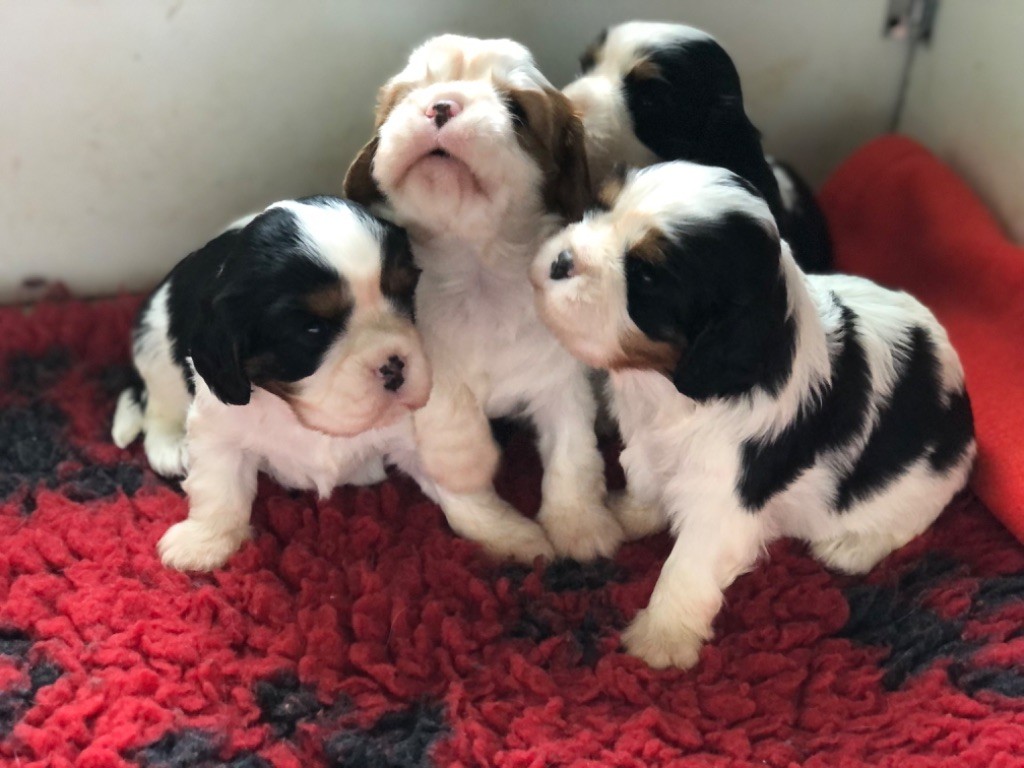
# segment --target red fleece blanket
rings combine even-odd
[[[888,136],[868,144],[844,163],[821,190],[821,201],[834,235],[838,270],[864,275],[880,283],[908,291],[932,309],[946,328],[963,361],[975,416],[980,454],[973,482],[975,492],[1019,539],[1024,540],[1024,287],[1024,249],[1011,243],[979,199],[951,170],[920,145],[904,137]]]

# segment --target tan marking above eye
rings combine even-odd
[[[648,59],[642,59],[631,68],[629,75],[636,79],[644,80],[659,79],[663,77],[660,67],[652,61]]]
[[[336,319],[344,316],[350,312],[354,305],[354,297],[348,282],[340,281],[324,287],[313,292],[306,297],[305,303],[310,312],[318,317],[325,319]]]
[[[664,263],[666,259],[665,249],[669,241],[668,237],[658,229],[651,228],[636,242],[628,248],[626,254],[627,258],[634,258],[652,264]]]

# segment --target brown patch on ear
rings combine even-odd
[[[616,163],[611,172],[602,182],[596,196],[598,204],[607,211],[612,209],[625,186],[628,167],[623,163]]]
[[[360,151],[347,170],[343,185],[343,194],[349,199],[366,206],[383,200],[384,196],[372,176],[372,167],[379,140],[378,130],[387,119],[394,107],[408,94],[412,86],[408,84],[397,85],[386,85],[379,90],[374,121],[374,135]]]
[[[277,396],[291,404],[292,400],[296,394],[296,388],[294,383],[273,380],[260,383],[259,387]]]
[[[659,66],[648,59],[643,59],[633,66],[628,75],[635,79],[644,80],[659,79],[663,77]]]
[[[597,39],[588,46],[580,57],[579,62],[581,70],[584,74],[588,73],[597,63],[597,55],[603,47],[607,39],[608,31],[606,27],[600,34]]]
[[[526,123],[515,122],[515,131],[520,145],[534,159],[544,176],[543,193],[545,208],[569,221],[578,221],[593,202],[585,149],[583,124],[567,97],[556,89],[532,90],[509,89],[508,96],[521,106],[527,117]]]
[[[372,176],[372,166],[379,140],[375,134],[372,139],[362,148],[347,170],[343,183],[343,193],[346,198],[363,205],[367,206],[384,199],[383,195]]]
[[[683,350],[671,343],[651,339],[637,328],[631,328],[620,337],[621,355],[609,362],[607,366],[610,370],[635,369],[656,371],[671,378],[681,356]]]
[[[664,233],[656,229],[649,229],[642,238],[630,247],[626,253],[626,258],[633,258],[653,264],[663,263],[666,259],[665,252],[665,247],[668,243],[668,239]]]
[[[354,298],[347,282],[340,281],[324,287],[308,295],[305,301],[306,306],[313,315],[328,320],[335,320],[347,316],[353,308]]]

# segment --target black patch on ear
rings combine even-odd
[[[380,222],[384,229],[384,235],[382,244],[383,260],[380,285],[382,293],[391,300],[394,305],[411,319],[415,319],[415,291],[421,271],[415,264],[408,236],[405,230],[387,222]]]
[[[222,402],[231,405],[246,405],[250,401],[252,384],[243,367],[245,332],[243,328],[233,327],[227,315],[227,309],[217,303],[207,305],[203,314],[203,320],[191,341],[191,356],[196,372]]]
[[[837,511],[846,511],[859,502],[869,498],[892,482],[917,460],[927,456],[933,469],[940,472],[949,469],[967,450],[973,439],[973,418],[965,391],[953,393],[948,404],[943,405],[940,373],[941,367],[934,341],[926,328],[914,327],[907,338],[905,359],[887,403],[880,409],[877,420],[856,463],[839,484],[836,505]]]
[[[745,113],[739,75],[728,53],[712,38],[681,41],[677,44],[641,51],[643,65],[624,75],[624,87],[627,106],[637,138],[663,161],[686,160],[706,165],[726,168],[754,185],[768,204],[777,221],[781,221],[783,209],[776,179],[764,155],[760,134]],[[650,77],[651,72],[659,73],[658,77]]]
[[[784,490],[823,453],[842,447],[859,434],[864,426],[872,390],[870,370],[857,327],[858,316],[833,295],[833,300],[842,312],[842,324],[830,334],[838,345],[838,350],[832,353],[830,377],[827,387],[819,394],[808,392],[797,416],[786,428],[772,438],[746,440],[741,447],[742,467],[737,489],[744,504],[749,511],[758,511],[775,495]]]
[[[778,239],[755,218],[733,211],[713,221],[695,222],[664,245],[665,262],[633,266],[627,258],[626,276],[629,314],[641,331],[654,340],[669,341],[683,349],[672,379],[678,391],[696,400],[743,395],[757,386],[775,396],[790,377],[795,347],[795,325],[788,313],[786,285],[780,267],[780,245]]]

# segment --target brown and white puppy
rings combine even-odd
[[[782,535],[803,539],[822,562],[845,573],[863,573],[927,528],[965,483],[976,451],[972,420],[962,367],[944,329],[927,309],[911,297],[850,275],[805,275],[796,264],[763,198],[748,182],[724,169],[674,161],[634,172],[606,196],[605,205],[551,240],[540,252],[532,272],[540,310],[567,348],[587,363],[608,369],[612,399],[625,444],[621,459],[632,494],[649,502],[619,518],[629,535],[640,536],[668,527],[677,538],[648,603],[622,636],[626,649],[657,667],[695,665],[730,582],[753,565],[769,543]]]
[[[430,393],[430,370],[411,316],[416,273],[405,232],[345,200],[324,196],[277,202],[258,215],[247,217],[180,262],[143,305],[133,333],[133,360],[139,381],[121,395],[112,429],[114,441],[123,447],[145,431],[145,451],[155,471],[177,475],[190,468],[183,484],[189,500],[189,518],[171,527],[158,544],[164,564],[183,569],[209,569],[221,565],[246,536],[258,471],[266,472],[288,487],[313,489],[326,496],[338,484],[382,481],[387,460],[418,476],[410,411],[424,405]]]
[[[528,268],[541,242],[565,223],[581,217],[590,196],[582,128],[567,99],[542,76],[527,49],[512,40],[487,40],[445,35],[429,40],[412,53],[405,68],[381,88],[374,135],[350,167],[345,182],[346,195],[365,204],[377,204],[382,213],[407,228],[421,276],[416,295],[417,322],[435,374],[430,402],[414,419],[422,459],[453,530],[484,545],[491,553],[527,561],[556,553],[584,560],[614,552],[622,532],[605,506],[605,479],[594,432],[595,400],[588,383],[588,370],[560,346],[535,313]],[[536,425],[544,468],[543,499],[537,526],[497,496],[491,483],[499,459],[487,419],[512,414],[528,417]]]

